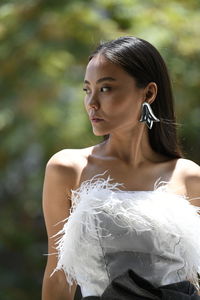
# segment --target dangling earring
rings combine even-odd
[[[148,128],[151,129],[153,125],[153,122],[158,122],[160,121],[154,114],[149,103],[145,102],[142,105],[142,112],[140,122],[145,122]]]

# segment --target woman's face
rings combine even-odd
[[[95,135],[100,136],[117,132],[124,132],[124,130],[131,130],[136,126],[142,126],[139,122],[141,111],[141,106],[145,99],[144,89],[138,88],[134,79],[118,65],[112,63],[102,55],[97,55],[89,62],[86,71],[84,83],[84,90],[86,93],[84,102],[86,110],[92,123],[93,131]]]

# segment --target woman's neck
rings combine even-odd
[[[162,156],[153,151],[149,143],[149,139],[147,130],[144,126],[140,126],[140,128],[136,128],[131,131],[126,131],[115,133],[110,134],[109,138],[103,144],[104,150],[106,156],[112,156],[121,160],[128,164],[138,168],[142,164],[147,161],[152,162],[160,161]]]

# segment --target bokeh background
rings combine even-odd
[[[93,136],[83,108],[83,97],[82,84],[87,57],[100,40],[108,40],[124,35],[133,35],[146,39],[158,48],[166,61],[172,80],[174,90],[180,137],[186,157],[200,163],[200,14],[200,0],[170,0],[166,1],[154,0],[47,0],[20,0],[6,1],[0,0],[0,95],[0,202],[0,300],[35,300],[40,298],[43,273],[46,261],[47,245],[46,235],[42,213],[41,197],[45,165],[49,158],[56,152],[64,148],[81,148],[95,143],[99,140]]]

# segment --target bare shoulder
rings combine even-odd
[[[70,149],[60,151],[52,156],[49,160],[46,167],[44,182],[43,187],[43,208],[44,214],[48,235],[49,237],[54,235],[54,234],[59,231],[57,226],[56,229],[53,225],[64,219],[69,215],[69,211],[71,206],[71,190],[76,188],[79,183],[79,178],[82,170],[87,162],[87,153],[90,149]]]
[[[176,180],[181,183],[184,187],[186,196],[190,199],[192,199],[196,198],[196,200],[193,200],[193,204],[200,206],[200,166],[194,162],[190,160],[181,158],[177,160],[176,166],[174,172]]]
[[[81,149],[64,149],[54,154],[49,160],[47,164],[47,166],[51,166],[63,168],[75,166],[79,164],[87,155],[87,152],[88,154],[90,148],[85,148]]]
[[[182,158],[177,160],[176,167],[175,171],[180,175],[185,182],[191,181],[195,183],[196,181],[197,183],[199,179],[200,181],[200,166],[194,162],[188,159],[184,159]]]
[[[77,149],[65,149],[60,151],[56,153],[51,157],[47,163],[46,170],[46,172],[53,174],[55,174],[61,178],[66,182],[68,183],[68,188],[71,189],[75,188],[78,184],[79,178],[82,170],[87,163],[87,160],[89,155],[92,150],[90,146],[89,148]]]

